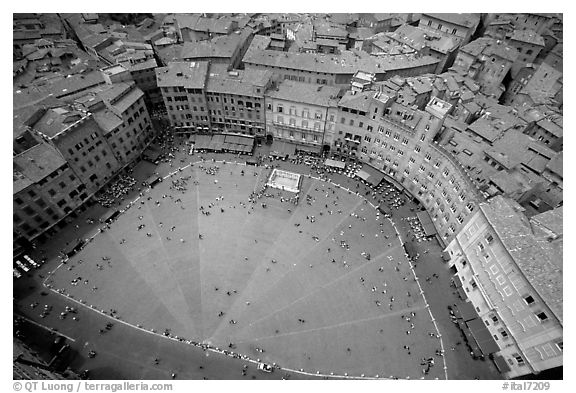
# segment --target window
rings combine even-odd
[[[421,151],[421,147],[417,145],[418,146],[415,146],[414,150],[417,154],[418,153]]]
[[[486,237],[486,240],[488,244],[491,244],[493,241],[494,240],[492,234],[488,234]]]
[[[490,265],[490,270],[492,274],[496,274],[499,270],[497,266],[496,265],[492,265],[491,267]]]
[[[432,160],[431,159],[431,156],[428,152],[425,156],[425,160],[428,161]]]
[[[512,291],[509,286],[507,286],[503,288],[503,292],[508,296],[512,295]]]
[[[507,338],[508,337],[508,333],[503,329],[500,329],[499,331],[500,335],[504,338]]]
[[[516,361],[518,365],[524,365],[524,361],[522,357],[517,353],[516,353],[512,355]]]
[[[283,113],[283,107],[280,105],[278,105],[277,108],[277,112],[282,113]]]
[[[503,276],[501,275],[497,277],[496,280],[500,285],[504,284],[505,282],[505,280]]]
[[[529,295],[524,297],[524,301],[529,305],[533,305],[531,304],[535,303],[535,301],[533,297]]]
[[[545,312],[541,312],[535,315],[538,317],[540,321],[544,321],[548,319],[548,317]]]

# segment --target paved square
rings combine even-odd
[[[123,321],[162,333],[167,329],[174,335],[226,349],[231,343],[235,352],[292,369],[324,374],[414,378],[444,378],[442,358],[436,355],[440,342],[401,245],[390,222],[377,216],[374,208],[358,195],[326,182],[303,177],[298,205],[293,203],[293,194],[268,188],[262,193],[269,170],[237,164],[204,162],[196,164],[174,175],[147,192],[107,230],[96,236],[84,250],[58,269],[49,281],[51,285],[100,310],[115,309]],[[423,375],[422,358],[434,358],[436,365]]]

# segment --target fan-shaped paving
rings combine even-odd
[[[79,254],[58,270],[52,278],[52,285],[103,310],[113,309],[127,322],[160,332],[168,330],[177,336],[226,348],[232,343],[236,352],[294,369],[335,374],[395,376],[417,378],[422,376],[421,358],[432,356],[439,347],[439,340],[429,334],[435,330],[391,223],[376,216],[375,209],[362,198],[330,183],[304,177],[298,206],[286,200],[295,194],[266,190],[275,197],[263,197],[251,203],[250,194],[261,189],[271,169],[226,163],[197,163],[160,183],[145,194]],[[172,180],[188,178],[185,192],[174,189]],[[433,367],[426,378],[443,377],[442,367]],[[401,316],[415,314],[409,322]],[[350,249],[341,246],[343,240]],[[70,283],[78,278],[77,286]]]

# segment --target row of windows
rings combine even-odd
[[[311,119],[311,113],[309,109],[308,108],[304,108],[301,113],[301,117]],[[297,116],[297,111],[296,107],[291,106],[288,110],[287,114]],[[323,115],[321,111],[315,111],[314,115],[314,119],[321,120],[323,119]],[[277,106],[277,112],[280,113],[285,113],[283,105],[279,104]],[[268,109],[271,110],[272,108],[271,104],[268,104]],[[333,118],[333,114],[331,118],[332,120]]]
[[[296,119],[291,118],[287,119],[289,120],[288,124],[291,126],[296,127],[298,126],[296,120]],[[302,120],[299,127],[304,128],[310,128],[307,120]],[[318,131],[321,130],[321,123],[319,122],[314,122],[313,125],[313,129]],[[284,124],[284,118],[281,116],[277,116],[277,123]]]
[[[295,137],[299,137],[303,140],[309,139],[311,138],[307,138],[307,136],[311,136],[312,137],[311,140],[315,141],[313,142],[318,142],[318,135],[316,134],[312,134],[310,135],[303,132],[299,133],[295,133],[294,131],[290,130],[289,133],[289,137],[293,138]],[[278,129],[276,135],[282,137],[282,132],[279,130]]]

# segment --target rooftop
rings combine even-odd
[[[491,121],[485,118],[480,118],[473,123],[468,126],[468,129],[485,139],[492,143],[496,140],[501,136],[503,131],[498,129],[493,125]]]
[[[545,43],[543,38],[538,33],[533,30],[527,29],[528,30],[523,30],[515,29],[510,38],[512,40],[520,41],[544,47]]]
[[[180,29],[189,29],[193,31],[198,31],[223,34],[228,34],[232,32],[234,25],[235,25],[231,19],[227,18],[219,19],[205,18],[198,15],[175,14],[175,18]]]
[[[346,29],[337,25],[333,25],[328,23],[320,23],[314,25],[314,31],[316,36],[335,37],[342,39],[346,39],[349,33]]]
[[[458,47],[460,41],[454,38],[432,33],[424,29],[410,25],[404,24],[392,33],[388,33],[388,36],[417,50],[422,50],[424,47],[428,47],[438,52],[444,53],[448,53],[454,50]]]
[[[52,147],[48,144],[44,143],[40,143],[13,158],[14,166],[16,169],[32,182],[38,182],[59,168],[65,165],[66,162],[62,156]],[[27,182],[19,182],[18,187],[21,189],[14,189],[12,193],[16,193],[22,189],[22,186]]]
[[[231,94],[249,96],[258,96],[263,97],[265,92],[264,87],[268,84],[272,77],[271,71],[237,70],[228,72],[224,69],[223,71],[210,72],[207,83],[206,91],[211,92],[216,92],[224,94]],[[256,93],[255,87],[261,87],[260,93]]]
[[[556,236],[563,236],[563,207],[560,207],[532,216],[530,220],[534,226],[535,225],[541,228],[545,231]]]
[[[500,139],[494,144],[492,148],[486,149],[485,153],[498,162],[507,169],[511,169],[525,160],[531,158],[534,154],[528,154],[528,148],[532,142],[532,139],[518,130],[510,129],[504,133]]]
[[[340,54],[330,54],[302,53],[284,52],[256,49],[255,45],[262,46],[262,42],[255,38],[243,59],[245,63],[300,70],[331,74],[354,74],[358,69],[379,74],[389,71],[436,64],[441,61],[430,56],[416,57],[407,55],[376,57],[360,51],[344,51]]]
[[[18,109],[13,109],[13,140],[19,136],[28,129],[28,125],[34,121],[34,118],[40,114],[41,110],[39,107],[32,105]]]
[[[563,318],[563,273],[562,250],[561,244],[550,242],[546,239],[535,236],[527,219],[521,212],[516,211],[503,196],[495,196],[489,203],[480,204],[480,208],[520,270],[562,324]]]
[[[522,172],[517,170],[512,170],[510,171],[499,171],[489,177],[490,181],[500,189],[504,194],[509,195],[519,192],[524,192],[529,191],[532,186],[530,183],[530,179]]]
[[[518,55],[516,48],[506,45],[503,41],[494,39],[489,37],[481,37],[467,44],[459,50],[481,59],[481,55],[490,56],[497,56],[506,60],[513,62],[517,59]]]
[[[49,138],[53,138],[63,131],[67,129],[75,123],[86,117],[87,115],[76,110],[66,107],[58,107],[47,110],[45,114],[34,124],[33,128]]]
[[[365,112],[367,113],[373,101],[372,101],[376,93],[375,91],[367,91],[354,93],[348,89],[344,95],[338,102],[338,106]]]
[[[170,62],[167,67],[163,67],[155,69],[158,87],[175,87],[177,86],[190,89],[203,89],[206,83],[206,79],[208,72],[208,62],[199,62]]]
[[[561,177],[563,177],[563,152],[559,152],[558,155],[553,158],[548,162],[547,167],[550,171],[557,174]]]
[[[104,135],[114,130],[123,124],[123,121],[121,117],[117,115],[113,112],[107,109],[103,109],[94,113],[94,119],[102,130],[104,131]]]
[[[143,97],[144,93],[131,82],[129,83],[124,82],[120,83],[116,83],[112,85],[106,85],[100,86],[93,91],[102,99],[111,110],[116,111],[118,115],[120,115],[141,98]]]
[[[466,27],[473,28],[477,26],[480,20],[480,15],[473,13],[425,13],[422,15],[426,15],[430,17],[451,23],[457,25]]]
[[[327,107],[331,106],[335,107],[337,103],[339,88],[324,85],[320,85],[296,82],[294,81],[285,80],[279,85],[277,90],[272,90],[267,93],[267,97],[284,100]]]
[[[563,135],[563,128],[558,125],[555,123],[547,119],[541,119],[536,122],[536,124],[552,134],[553,135],[557,137],[562,137]]]
[[[151,58],[144,61],[138,62],[137,63],[123,62],[122,65],[123,65],[131,71],[139,71],[147,69],[152,69],[157,67],[157,63],[155,58]]]
[[[246,30],[238,34],[234,34],[216,37],[210,40],[191,42],[185,42],[180,53],[180,58],[184,60],[191,60],[204,58],[217,57],[230,58],[245,41],[249,34]]]

